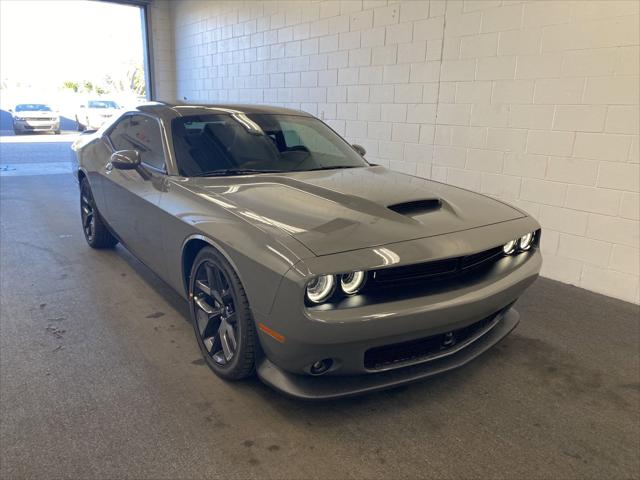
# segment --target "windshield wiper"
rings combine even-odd
[[[236,168],[231,168],[227,169],[221,169],[204,172],[194,176],[199,177],[227,176],[241,175],[245,175],[267,173],[280,173],[284,171],[280,170],[258,169]]]
[[[353,165],[349,166],[325,166],[314,168],[302,170],[299,171],[315,171],[326,170],[339,169],[343,169],[358,168],[366,166],[364,165]]]

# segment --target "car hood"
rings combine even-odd
[[[459,188],[391,171],[383,167],[373,166],[360,168],[235,177],[192,178],[188,182],[201,198],[208,198],[217,205],[230,210],[258,226],[265,225],[276,227],[292,236],[317,255],[323,255],[461,231],[524,217],[522,212],[497,200]]]

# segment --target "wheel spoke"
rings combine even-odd
[[[225,322],[222,322],[219,329],[219,338],[221,342],[223,353],[226,361],[230,361],[233,356],[233,350],[230,344],[229,338]]]
[[[211,316],[218,312],[217,310],[208,303],[206,301],[202,296],[195,296],[194,300],[198,308],[203,311],[203,312],[209,316]]]
[[[197,297],[193,300],[197,307],[196,316],[199,331],[202,338],[209,337],[210,333],[213,329],[212,325],[213,321],[219,317],[222,311],[214,308],[206,302],[204,298],[200,297]]]
[[[196,318],[198,326],[198,329],[202,338],[204,339],[210,323],[212,319],[201,310],[196,313]]]
[[[215,338],[213,337],[208,337],[203,339],[203,344],[204,342],[205,347],[209,353],[211,353],[214,343]]]
[[[234,353],[237,348],[237,343],[235,335],[235,332],[232,326],[227,323],[226,326],[226,336],[228,340],[229,344],[233,351]]]
[[[222,285],[221,274],[217,268],[208,263],[205,266],[207,277],[207,281],[210,291],[209,295],[213,297],[220,305],[223,305],[224,303],[221,293],[222,289]]]
[[[215,289],[219,291],[219,292],[223,292],[224,290],[224,281],[223,274],[219,268],[218,267],[214,267],[213,269],[215,278]]]
[[[196,283],[196,287],[201,291],[206,294],[206,295],[211,296],[211,290],[208,285],[206,285],[203,281],[199,280],[197,280]]]

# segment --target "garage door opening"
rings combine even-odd
[[[147,48],[146,12],[144,2],[64,1],[9,1],[0,2],[0,132],[2,138],[25,134],[34,139],[37,133],[61,134],[67,137],[78,131],[97,128],[124,109],[150,99]]]

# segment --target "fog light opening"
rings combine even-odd
[[[325,373],[330,369],[333,364],[333,359],[324,359],[315,362],[311,365],[310,370],[311,375],[321,375]]]

